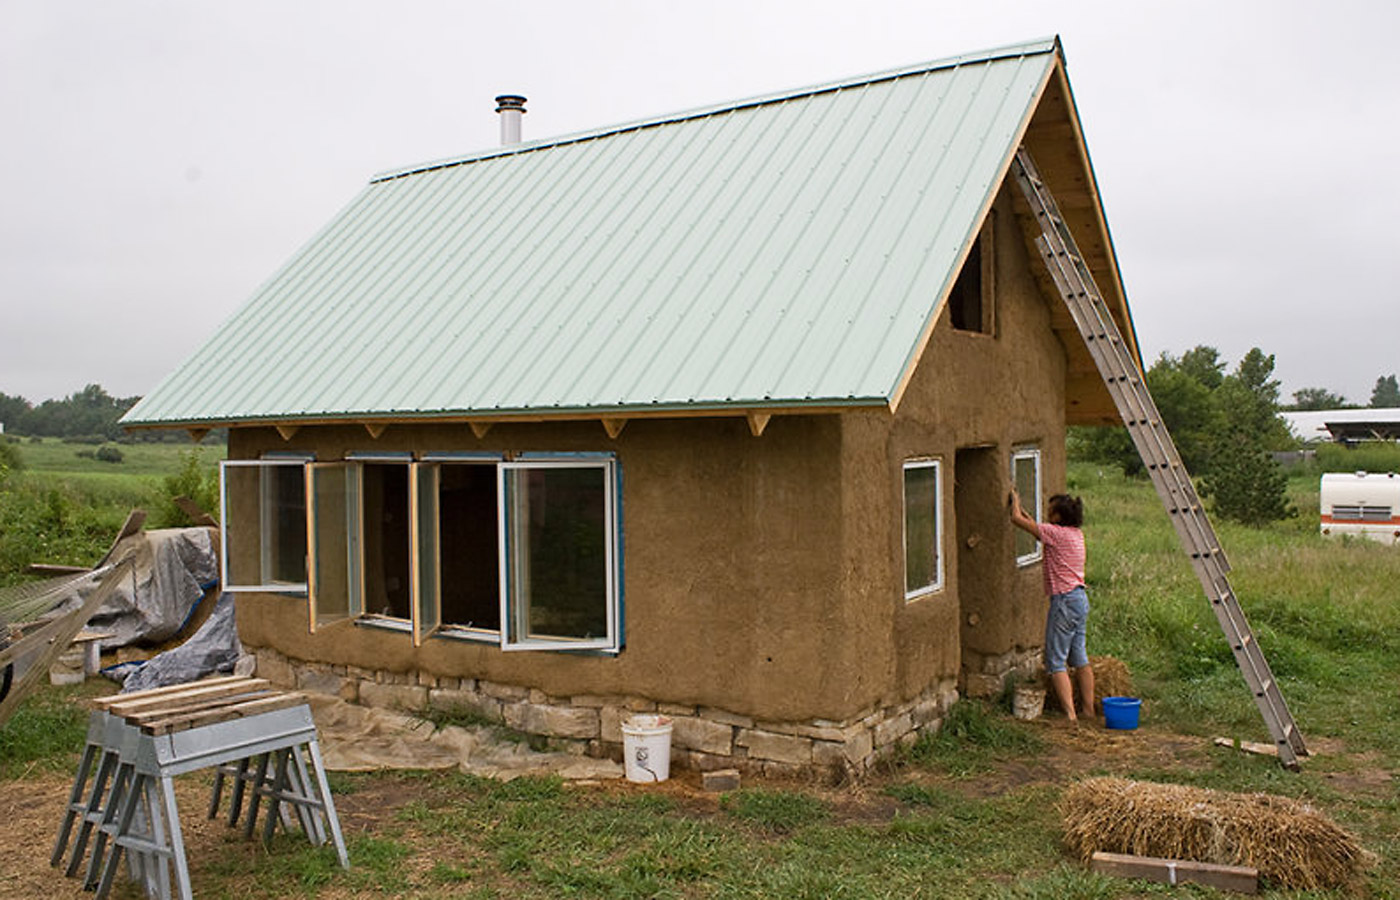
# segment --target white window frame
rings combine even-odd
[[[346,619],[389,630],[410,632],[415,647],[436,635],[497,643],[503,650],[584,650],[614,653],[620,651],[622,630],[621,523],[621,479],[614,453],[522,454],[509,461],[499,454],[431,453],[416,461],[407,453],[351,454],[341,461],[315,462],[313,457],[300,455],[261,459],[224,461],[221,466],[242,467],[300,466],[304,475],[307,554],[304,582],[233,586],[228,573],[228,540],[233,530],[228,514],[227,480],[221,467],[223,581],[226,590],[301,594],[307,598],[309,628],[312,633]],[[517,601],[513,596],[509,536],[514,514],[507,508],[507,472],[542,468],[599,469],[603,474],[606,634],[593,639],[533,638],[518,633]],[[440,568],[430,573],[423,568],[442,556],[438,512],[441,464],[493,465],[497,480],[497,557],[501,629],[471,628],[442,622]],[[363,465],[367,463],[402,463],[409,467],[410,618],[366,615],[363,608]],[[317,558],[322,549],[319,539],[316,486],[321,477],[344,477],[345,555],[347,597],[331,606],[318,589],[320,565],[337,565],[339,560]],[[270,516],[266,497],[259,497],[260,516]],[[261,566],[265,572],[267,548],[264,543]],[[260,521],[260,541],[269,531]]]
[[[533,650],[585,650],[616,652],[620,649],[621,618],[620,575],[620,525],[616,460],[611,454],[580,454],[568,456],[542,454],[524,456],[498,464],[498,527],[501,603],[501,648],[506,651]],[[603,473],[606,634],[594,639],[534,638],[522,633],[519,600],[514,595],[516,584],[512,540],[516,515],[508,508],[513,500],[507,485],[507,472],[549,468],[560,469],[597,468]]]
[[[271,547],[267,540],[269,532],[275,530],[269,525],[274,512],[269,494],[269,481],[260,477],[258,505],[259,578],[257,583],[242,583],[235,581],[230,572],[231,558],[230,545],[233,529],[229,528],[229,482],[228,473],[230,469],[257,469],[263,472],[273,468],[294,466],[302,468],[304,479],[309,456],[293,456],[271,456],[258,459],[220,460],[219,474],[221,511],[220,518],[222,525],[220,539],[221,558],[220,563],[221,589],[231,593],[242,592],[305,593],[308,589],[308,561],[303,559],[303,579],[300,583],[270,580],[266,576],[272,566]],[[310,535],[309,528],[305,536],[309,546]]]
[[[1022,508],[1038,523],[1043,522],[1043,501],[1041,451],[1036,447],[1021,447],[1013,450],[1010,462],[1010,476],[1013,486],[1018,486],[1018,464],[1029,460],[1033,466],[1034,488],[1031,496],[1020,495]],[[1039,540],[1032,537],[1033,549],[1028,553],[1016,555],[1016,565],[1021,566],[1031,565],[1042,559],[1043,545]],[[1016,539],[1013,538],[1013,553]],[[1025,533],[1017,530],[1017,535]]]
[[[942,460],[935,458],[905,459],[901,473],[901,525],[903,554],[902,563],[902,578],[905,602],[910,602],[928,596],[941,590],[944,585],[945,546],[943,512],[943,483]],[[908,566],[909,554],[909,537],[908,528],[910,499],[907,490],[910,470],[931,468],[934,473],[933,517],[935,552],[933,579],[931,583],[910,587]]]

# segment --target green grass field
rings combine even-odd
[[[1210,748],[1213,735],[1267,741],[1267,732],[1150,484],[1091,465],[1071,466],[1069,489],[1085,497],[1091,601],[1090,652],[1123,660],[1145,705],[1141,741],[1182,748],[1176,757],[1096,755],[1092,736],[1076,744],[1080,757],[1053,756],[1047,722],[1019,723],[995,706],[961,703],[944,732],[920,741],[894,765],[859,784],[836,789],[749,779],[740,791],[710,800],[694,791],[568,785],[551,778],[525,778],[504,784],[458,774],[388,773],[336,775],[337,804],[361,826],[348,832],[353,870],[339,872],[330,853],[279,837],[268,852],[228,837],[225,851],[196,860],[194,877],[201,896],[497,898],[975,898],[979,900],[1108,900],[1227,896],[1196,886],[1175,887],[1098,877],[1068,858],[1060,846],[1056,801],[1073,778],[1106,772],[1236,791],[1276,793],[1306,800],[1356,834],[1378,860],[1356,885],[1330,891],[1292,892],[1265,886],[1264,896],[1292,900],[1400,897],[1400,597],[1400,548],[1322,538],[1317,531],[1317,469],[1302,470],[1289,484],[1298,517],[1258,530],[1215,523],[1234,568],[1232,582],[1314,755],[1294,774],[1270,759]],[[70,711],[81,691],[48,688],[0,732],[0,791],[31,773],[72,770],[82,736],[82,717]]]
[[[18,451],[23,467],[9,473],[0,486],[0,587],[23,579],[23,569],[31,563],[91,565],[101,557],[131,510],[140,507],[148,512],[147,528],[171,527],[189,524],[172,502],[174,492],[196,498],[207,510],[217,513],[216,468],[225,448],[184,444],[108,444],[122,454],[119,463],[96,459],[96,446],[45,439],[41,441],[11,438],[11,448]]]

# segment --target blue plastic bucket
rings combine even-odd
[[[1137,698],[1123,697],[1104,697],[1102,703],[1105,727],[1109,729],[1126,730],[1135,730],[1138,726],[1141,700]]]

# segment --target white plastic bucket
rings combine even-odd
[[[640,783],[662,782],[668,779],[669,773],[672,722],[669,717],[661,715],[637,715],[623,722],[620,727],[623,735],[625,777],[628,781]]]
[[[1040,717],[1042,713],[1046,692],[1042,688],[1030,686],[1018,686],[1013,693],[1013,717],[1022,720],[1033,720]]]

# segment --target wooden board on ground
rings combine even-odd
[[[1278,756],[1278,749],[1275,745],[1263,743],[1237,740],[1224,737],[1218,737],[1214,739],[1214,744],[1218,746],[1236,749],[1256,755]]]
[[[1091,860],[1091,870],[1103,875],[1136,878],[1174,885],[1189,882],[1216,888],[1250,894],[1258,893],[1258,870],[1254,868],[1206,863],[1187,860],[1176,860],[1101,852],[1093,853]]]

